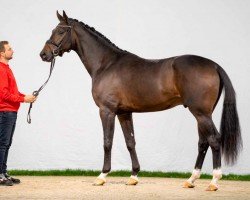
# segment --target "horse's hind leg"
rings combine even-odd
[[[198,123],[199,137],[199,151],[197,159],[195,166],[195,168],[191,177],[185,183],[185,184],[188,188],[188,183],[190,183],[190,187],[194,187],[194,182],[200,175],[200,171],[208,148],[208,144],[210,146],[212,150],[213,160],[213,178],[208,188],[206,189],[209,191],[216,191],[218,188],[217,181],[222,177],[221,166],[221,150],[220,135],[217,130],[212,120],[211,115],[207,115],[196,112],[195,111],[190,109],[196,118]]]
[[[184,181],[184,188],[191,188],[195,187],[194,182],[199,178],[200,178],[201,169],[206,155],[206,153],[208,149],[209,145],[206,138],[202,137],[199,130],[199,135],[198,150],[198,154],[195,166],[191,176],[185,183]]]
[[[135,148],[136,143],[135,141],[133,124],[132,115],[132,113],[127,113],[118,115],[118,116],[123,132],[127,147],[128,150],[130,154],[132,162],[132,174],[128,182],[127,181],[127,185],[135,185],[139,182],[138,181],[137,175],[140,170],[140,166],[138,160]]]

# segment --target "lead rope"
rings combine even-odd
[[[49,77],[48,78],[42,86],[37,90],[33,92],[33,96],[36,96],[37,97],[41,91],[45,87],[49,80],[51,76],[52,72],[54,68],[55,62],[55,56],[51,62],[50,69]],[[31,123],[31,111],[33,104],[34,103],[30,103],[30,104],[27,116],[27,121],[30,125]]]

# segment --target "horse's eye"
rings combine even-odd
[[[64,33],[64,31],[63,30],[59,30],[58,32],[60,35]]]

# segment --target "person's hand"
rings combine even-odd
[[[37,97],[33,95],[25,95],[24,100],[25,103],[32,103],[36,101]]]

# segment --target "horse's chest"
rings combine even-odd
[[[102,85],[101,84],[93,86],[92,91],[92,95],[95,102],[97,106],[109,106],[113,107],[117,105],[119,102],[120,101],[118,91],[115,87],[112,87],[112,85],[104,84]]]

